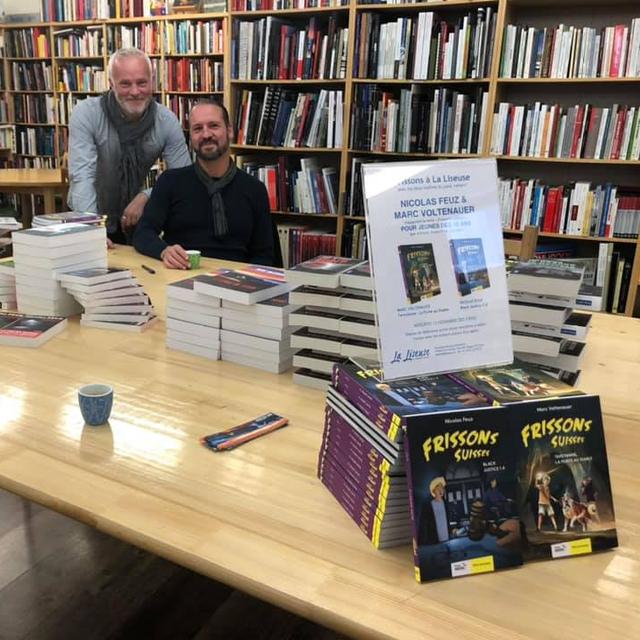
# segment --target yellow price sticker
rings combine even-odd
[[[566,557],[592,553],[592,549],[591,538],[585,538],[551,545],[552,559]]]
[[[452,577],[457,577],[491,572],[495,571],[494,559],[492,555],[475,558],[466,561],[456,562],[451,564],[451,569]]]

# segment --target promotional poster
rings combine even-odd
[[[511,363],[513,356],[504,260],[504,250],[498,203],[496,163],[490,159],[406,162],[362,165],[363,182],[379,332],[379,346],[385,378],[393,379]]]

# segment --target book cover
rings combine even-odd
[[[67,323],[66,318],[55,316],[35,316],[16,313],[6,313],[0,312],[0,344],[15,346],[23,346],[32,347],[39,346],[64,329]]]
[[[528,400],[581,394],[581,392],[542,371],[539,367],[515,359],[513,364],[487,368],[480,368],[447,374],[451,378],[455,380],[474,393],[481,394],[486,400],[499,404],[506,404]]]
[[[424,415],[412,419],[405,429],[405,448],[413,530],[413,544],[416,579],[420,582],[500,570],[522,564],[521,538],[517,496],[514,450],[516,446],[515,433],[510,427],[506,408],[484,408],[471,411]]]
[[[295,284],[324,286],[332,288],[338,288],[340,280],[340,274],[361,262],[359,259],[334,256],[321,255],[296,265],[291,268],[286,270],[286,277],[287,281]]]
[[[200,293],[217,296],[221,298],[246,304],[252,304],[286,292],[291,288],[284,278],[284,272],[280,269],[257,265],[247,265],[239,269],[220,269],[216,272],[198,277],[194,284],[194,290]]]
[[[461,296],[469,295],[474,292],[490,287],[489,274],[487,268],[481,238],[450,239],[450,247],[455,276],[458,289]]]
[[[59,274],[57,278],[62,284],[71,283],[88,286],[110,282],[133,277],[130,269],[119,268],[115,267],[108,267],[106,268],[94,268],[71,271]]]
[[[598,397],[584,395],[570,398],[522,403],[508,406],[513,431],[518,435],[518,498],[525,537],[524,555],[526,560],[571,556],[618,546],[602,414]]]
[[[433,251],[433,245],[429,243],[422,244],[400,245],[398,249],[406,297],[410,305],[435,296],[441,293],[440,284]]]

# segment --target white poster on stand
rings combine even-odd
[[[513,359],[502,235],[498,202],[496,161],[491,159],[475,159],[429,162],[405,162],[363,165],[363,187],[367,213],[367,226],[378,323],[378,346],[385,379],[394,379],[510,363]]]

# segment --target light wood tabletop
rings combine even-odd
[[[80,327],[75,319],[63,333],[36,350],[0,347],[0,486],[253,595],[355,637],[416,639],[435,638],[636,638],[640,629],[640,388],[640,320],[601,315],[593,319],[581,388],[602,396],[620,548],[597,555],[534,564],[499,573],[419,585],[414,580],[410,546],[377,552],[314,475],[323,424],[323,393],[292,384],[291,373],[275,375],[225,362],[214,362],[165,348],[163,321],[141,335]],[[230,452],[212,453],[199,444],[199,436],[241,423],[270,410],[288,416],[291,425]],[[166,282],[189,276],[189,272],[166,271],[160,263],[119,247],[109,255],[113,266],[131,266],[163,317]],[[114,407],[109,427],[85,427],[77,405],[76,388],[91,382],[109,383],[116,389]],[[139,264],[155,267],[157,274],[148,274]]]

